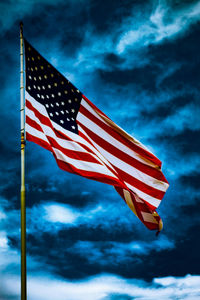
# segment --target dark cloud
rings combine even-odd
[[[197,105],[198,103],[197,95],[193,94],[192,92],[188,93],[186,92],[185,94],[174,97],[157,105],[157,107],[148,108],[150,109],[142,111],[141,116],[144,117],[146,122],[152,120],[152,117],[161,121],[161,120],[166,118],[170,115],[173,115],[178,109],[183,107],[187,105],[189,103],[193,103]]]
[[[199,141],[198,136],[199,138],[200,132],[198,131],[194,131],[187,129],[182,132],[174,136],[171,136],[170,132],[164,132],[162,136],[163,137],[156,137],[157,143],[159,142],[163,144],[166,148],[168,144],[171,151],[173,146],[178,156],[180,152],[180,154],[183,155],[182,159],[184,159],[184,155],[191,154],[199,153]],[[195,143],[193,142],[196,141]]]
[[[186,186],[190,186],[197,190],[199,190],[200,188],[199,183],[199,179],[200,173],[199,175],[199,170],[195,170],[197,171],[193,173],[188,175],[183,175],[180,179],[182,185],[188,187]]]
[[[148,65],[143,67],[137,68],[132,69],[134,70],[122,70],[118,69],[114,72],[99,71],[101,77],[105,82],[114,83],[114,84],[123,86],[132,83],[144,90],[148,91],[150,93],[155,92],[156,88],[156,82],[157,76],[159,69],[159,67],[154,65]]]

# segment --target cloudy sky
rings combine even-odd
[[[184,0],[124,0],[109,0],[105,1],[95,0],[31,0],[26,2],[22,0],[0,0],[1,43],[0,54],[0,95],[1,103],[0,120],[1,124],[0,191],[0,300],[16,300],[20,298],[20,143],[19,58],[19,21],[24,20],[24,34],[28,41],[95,104],[114,121],[148,147],[163,163],[163,171],[170,184],[169,188],[158,210],[164,222],[164,229],[158,237],[141,223],[124,203],[113,187],[73,175],[60,170],[49,152],[28,141],[26,148],[27,229],[28,299],[33,300],[96,300],[167,299],[200,299],[199,222],[200,205],[199,201],[200,191],[199,187],[200,165],[199,147],[200,143],[200,108],[199,104],[200,88],[200,1]]]

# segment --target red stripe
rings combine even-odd
[[[42,114],[32,105],[30,101],[26,99],[26,107],[32,111],[33,111],[35,115],[41,122],[42,123],[45,125],[46,125],[53,129],[52,123],[51,123],[50,119]]]
[[[77,123],[81,125],[88,134],[87,130],[88,132],[89,130],[91,138],[104,149],[112,154],[125,162],[130,165],[148,175],[164,182],[166,182],[166,180],[162,172],[161,171],[157,169],[142,163],[124,152],[105,140],[101,137],[90,130],[85,126],[77,120]]]
[[[130,141],[122,135],[120,135],[117,131],[110,127],[110,125],[105,124],[105,123],[97,118],[84,107],[81,104],[80,108],[80,112],[81,112],[91,120],[93,121],[106,131],[108,133],[116,139],[132,150],[141,155],[148,160],[161,167],[161,161],[155,156],[151,153],[142,148],[135,144]],[[101,113],[104,115],[102,112]]]
[[[118,173],[121,179],[122,177],[123,179],[123,181],[127,181],[127,182],[143,192],[148,194],[152,196],[161,200],[163,197],[165,193],[148,185],[141,181],[135,178],[118,168],[114,165],[114,166]],[[106,145],[105,141],[89,129],[82,124],[81,125],[81,126],[87,133],[91,138],[93,140],[103,148],[117,157],[117,149],[113,146],[111,146],[108,142],[107,144],[109,145]],[[79,124],[81,123],[77,121]],[[112,148],[112,152],[111,150]]]
[[[67,156],[74,159],[82,161],[95,163],[101,165],[102,165],[98,160],[94,158],[91,154],[83,152],[72,150],[67,149],[59,145],[52,137],[48,137],[48,141],[49,140],[52,147],[56,148],[66,155]]]
[[[94,180],[112,185],[121,186],[121,183],[114,178],[110,177],[107,175],[94,172],[91,172],[83,170],[78,169],[72,165],[61,160],[57,159],[56,155],[54,153],[54,156],[57,162],[58,166],[62,169],[71,173],[74,173],[81,176]]]
[[[31,119],[30,117],[26,115],[26,124],[27,124],[41,132],[44,133],[42,128],[36,121]]]
[[[128,183],[134,187],[147,194],[161,201],[165,194],[165,192],[159,190],[139,180],[125,172],[120,169],[116,167],[115,167],[120,175],[123,179],[124,181]]]
[[[88,103],[94,110],[100,114],[104,115],[105,117],[111,120],[106,114],[105,114],[96,106],[84,95],[82,94],[83,99],[87,100],[86,101],[87,103],[88,101]]]
[[[33,142],[48,150],[52,152],[52,149],[50,145],[45,141],[39,138],[34,136],[27,132],[26,133],[26,140]]]

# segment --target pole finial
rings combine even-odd
[[[24,22],[20,21],[20,31],[23,32],[23,23]]]

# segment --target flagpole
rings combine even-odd
[[[25,193],[25,125],[24,108],[25,110],[24,103],[24,63],[23,42],[23,24],[21,21],[20,26],[20,106],[21,128],[21,300],[26,300],[27,298],[26,267],[26,214]]]

